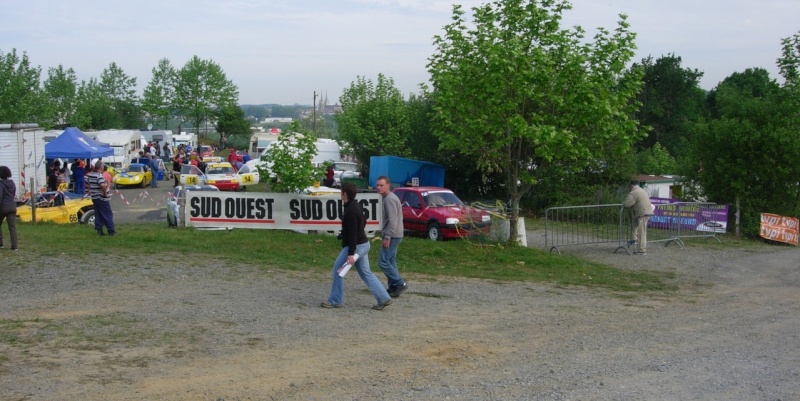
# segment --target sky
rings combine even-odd
[[[452,21],[452,4],[462,4],[470,20],[470,8],[487,1],[463,0],[115,0],[0,0],[0,52],[6,54],[15,49],[19,55],[26,53],[32,66],[41,66],[45,81],[47,69],[61,65],[75,71],[79,81],[98,77],[114,61],[128,76],[136,78],[139,95],[152,77],[152,69],[165,57],[178,69],[194,56],[217,63],[239,90],[239,104],[312,104],[315,92],[335,105],[344,90],[360,77],[376,82],[379,73],[391,78],[404,96],[419,92],[420,85],[429,81],[426,65],[434,51],[433,36],[443,34],[443,27]],[[781,52],[780,40],[800,32],[800,0],[572,0],[573,9],[565,11],[562,27],[582,26],[591,38],[598,26],[613,30],[621,13],[627,14],[632,31],[637,33],[637,53],[633,61],[672,54],[682,58],[682,67],[703,71],[700,87],[710,90],[732,73],[755,67],[767,69],[772,77],[782,83],[775,63]]]

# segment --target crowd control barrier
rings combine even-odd
[[[608,244],[614,247],[614,253],[623,250],[629,254],[631,246],[635,246],[633,240],[634,221],[630,210],[623,208],[619,203],[610,205],[599,205],[556,207],[547,209],[545,216],[545,243],[550,252],[556,251],[560,254],[563,247],[597,244]],[[712,238],[720,242],[718,235],[726,232],[727,218],[727,206],[713,203],[689,202],[654,204],[654,214],[650,217],[647,234],[648,244],[663,243],[665,247],[674,242],[683,248],[685,238]]]

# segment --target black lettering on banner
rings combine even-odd
[[[303,199],[299,201],[300,205],[300,215],[302,220],[321,220],[323,216],[322,200],[318,199]]]
[[[264,206],[265,202],[264,199],[253,199],[254,201],[254,208],[255,212],[254,214],[254,218],[259,219],[263,219],[265,216],[265,211]]]
[[[200,198],[192,198],[189,203],[190,211],[190,216],[194,217],[198,217],[200,215],[200,211],[199,204]]]
[[[341,204],[342,204],[341,200],[328,200],[326,203],[326,216],[328,220],[334,220],[341,219],[341,210],[342,212]]]
[[[291,220],[298,220],[300,217],[300,212],[299,205],[300,201],[297,199],[291,199],[289,203],[289,207],[291,211],[290,216]]]
[[[378,199],[360,199],[359,202],[365,214],[366,220],[377,220],[378,213],[377,212]]]
[[[219,198],[203,198],[209,201],[210,205],[209,209],[209,213],[210,217],[218,218],[222,216],[222,200]]]
[[[273,199],[264,199],[265,204],[266,202],[267,210],[266,219],[271,220],[273,219],[273,205],[275,200]]]
[[[236,208],[235,199],[233,198],[226,198],[225,201],[225,217],[227,218],[231,218],[235,216],[236,212]]]

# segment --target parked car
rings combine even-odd
[[[28,199],[24,204],[17,207],[17,220],[21,222],[32,222],[32,213],[31,201],[36,207],[36,221],[41,223],[45,221],[62,224],[78,223],[94,225],[95,211],[90,197],[68,192],[57,192],[53,192],[35,193],[33,199]]]
[[[490,217],[485,211],[467,206],[449,189],[437,187],[401,187],[393,191],[401,201],[404,225],[404,229],[411,234],[422,234],[433,240],[442,240],[448,238],[459,238],[481,232],[486,233],[491,225]]]
[[[112,177],[112,181],[115,188],[119,188],[121,186],[137,186],[145,187],[150,184],[151,180],[154,178],[152,170],[149,166],[139,163],[132,163]]]
[[[185,220],[183,222],[184,210],[187,194],[192,191],[208,191],[219,192],[218,188],[212,185],[190,185],[186,186],[176,186],[167,202],[167,222],[169,227],[174,227],[185,226]]]
[[[341,187],[342,178],[361,178],[361,172],[358,171],[358,167],[356,163],[350,162],[343,162],[333,162],[332,164],[334,171],[334,187],[339,188]]]
[[[213,147],[206,145],[200,145],[197,150],[198,155],[203,158],[208,157],[214,156],[214,151]]]
[[[250,172],[246,173],[236,172],[230,163],[226,162],[220,162],[218,163],[208,163],[204,172],[200,170],[197,166],[189,165],[182,165],[181,174],[179,180],[182,185],[213,185],[222,191],[229,190],[233,191],[240,190],[244,190],[246,186],[258,184],[259,181],[257,173]]]

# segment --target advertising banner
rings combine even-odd
[[[680,200],[664,198],[650,198],[651,202],[655,208],[654,214],[650,220],[648,226],[656,228],[680,228],[680,230],[684,230],[722,233],[726,232],[729,208],[729,205],[720,205],[712,203],[695,203],[681,202]]]
[[[297,194],[273,193],[245,193],[192,191],[187,196],[184,215],[186,225],[198,228],[239,228],[338,231],[341,227],[341,218],[343,211],[343,202],[339,194],[316,196]],[[381,195],[374,193],[359,193],[356,200],[362,207],[367,218],[365,231],[372,232],[379,229],[382,216]]]
[[[769,240],[791,244],[797,246],[798,244],[798,218],[786,217],[774,214],[762,213],[761,215],[760,236]]]

